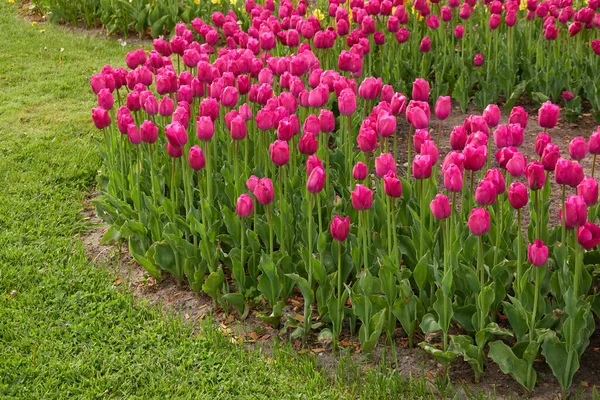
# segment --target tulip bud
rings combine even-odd
[[[375,159],[375,165],[376,173],[378,177],[383,178],[389,171],[395,172],[396,168],[395,161],[391,153],[383,153]]]
[[[528,114],[524,109],[524,108],[520,106],[515,106],[511,111],[509,117],[509,124],[513,124],[514,123],[519,124],[525,129],[527,125],[528,119]]]
[[[188,136],[185,128],[178,122],[174,122],[169,124],[165,127],[165,134],[169,143],[174,147],[182,147],[186,144],[188,140]]]
[[[375,150],[377,146],[377,135],[374,130],[369,128],[361,129],[357,137],[358,146],[361,151],[366,153]]]
[[[419,48],[420,52],[425,53],[429,52],[431,48],[431,38],[430,38],[427,36],[426,36],[421,40]]]
[[[352,203],[353,207],[357,210],[366,210],[372,208],[373,196],[373,192],[369,189],[361,184],[357,184],[354,190],[351,195]]]
[[[306,165],[306,172],[307,176],[310,176],[314,168],[321,167],[319,168],[324,168],[322,163],[317,156],[312,155],[307,158]]]
[[[353,178],[358,181],[363,181],[361,180],[367,179],[366,178],[368,174],[368,167],[363,163],[359,161],[354,165],[353,170]]]
[[[319,193],[324,187],[326,178],[324,169],[320,167],[315,167],[311,172],[308,178],[306,186],[307,190],[311,193]]]
[[[377,118],[377,125],[376,123],[377,132],[380,136],[387,137],[392,136],[396,131],[396,123],[397,123],[396,119],[397,118],[385,111],[380,111]]]
[[[408,105],[406,111],[406,116],[409,123],[416,129],[422,129],[427,128],[430,118],[430,111],[428,103],[423,101],[419,101],[411,100]]]
[[[546,176],[542,162],[534,161],[527,165],[525,172],[527,178],[528,184],[530,189],[534,191],[542,189],[546,181]]]
[[[527,163],[525,158],[523,154],[517,151],[513,155],[507,163],[506,166],[507,171],[514,177],[522,176],[524,174],[526,165]]]
[[[271,144],[269,148],[271,159],[274,164],[278,166],[282,166],[286,164],[289,160],[290,156],[289,147],[287,142],[282,140],[277,140]]]
[[[298,144],[298,148],[301,153],[307,155],[311,155],[317,152],[318,146],[318,142],[315,138],[313,134],[309,132],[305,132],[301,137]]]
[[[576,195],[578,196],[568,196],[568,197],[564,204],[565,215],[562,216],[565,222],[565,227],[568,229],[572,229],[579,226],[583,226],[587,220],[587,208],[584,200],[582,196]]]
[[[555,127],[559,116],[560,110],[559,106],[553,104],[549,100],[543,103],[538,112],[538,122],[541,127],[550,129]]]
[[[558,146],[550,143],[544,148],[542,155],[542,163],[546,171],[554,171],[558,160],[561,158],[560,151]]]
[[[528,201],[528,192],[526,187],[523,183],[517,182],[513,182],[510,186],[508,190],[508,198],[509,202],[514,209],[519,209],[527,205]]]
[[[478,171],[482,168],[485,163],[487,159],[487,147],[484,145],[479,145],[469,144],[464,148],[463,153],[465,157],[464,168],[470,171]]]
[[[538,156],[542,157],[543,155],[544,150],[549,143],[551,143],[551,138],[548,134],[544,132],[545,133],[541,133],[536,137],[535,150],[536,154],[538,154]]]
[[[332,237],[336,240],[340,242],[344,241],[347,237],[349,233],[350,221],[349,217],[342,218],[336,214],[330,224],[330,230]]]
[[[593,132],[589,139],[588,145],[590,154],[596,154],[594,155],[600,154],[600,126],[597,131]]]
[[[492,168],[487,171],[484,179],[489,181],[493,184],[495,189],[496,195],[500,195],[506,191],[506,183],[504,177],[501,172],[501,171],[495,168]]]
[[[198,138],[203,141],[210,141],[214,134],[214,124],[212,119],[208,116],[199,116],[197,118],[196,129]]]
[[[429,97],[430,87],[429,83],[425,79],[417,78],[413,83],[412,92],[412,96],[413,100],[427,102]]]
[[[248,194],[244,193],[238,197],[236,205],[236,212],[239,217],[243,218],[252,215],[254,207],[253,201]]]
[[[475,67],[479,67],[483,65],[484,61],[484,59],[483,55],[478,53],[474,57],[474,65]]]
[[[158,138],[158,127],[153,123],[151,121],[145,120],[142,124],[140,128],[142,142],[149,143],[151,144],[156,142]]]
[[[206,163],[205,161],[205,157],[202,150],[198,145],[194,145],[194,146],[190,148],[188,160],[190,165],[192,169],[198,171],[204,168]]]
[[[569,148],[569,152],[572,159],[576,160],[580,160],[584,158],[587,152],[587,146],[584,137],[575,137],[570,143]]]
[[[104,108],[101,107],[97,107],[92,109],[92,119],[97,129],[103,129],[109,126],[111,122],[110,117],[108,113]]]
[[[450,164],[444,171],[444,186],[448,191],[453,192],[459,192],[462,190],[463,182],[463,172],[458,166],[454,164]]]
[[[321,109],[319,116],[320,131],[323,132],[329,133],[334,131],[335,129],[335,118],[333,112],[329,110],[323,109]]]
[[[432,172],[432,168],[431,157],[428,155],[416,155],[414,159],[413,158],[412,171],[413,177],[417,179],[426,179],[430,178]]]
[[[500,120],[501,112],[500,108],[496,105],[494,104],[490,104],[484,109],[483,113],[483,117],[489,127],[494,127],[498,126],[499,120]]]
[[[169,97],[165,95],[159,104],[159,107],[158,111],[161,116],[165,117],[170,116],[173,114],[174,110],[174,104],[173,100]]]
[[[586,205],[590,207],[596,204],[598,200],[598,185],[596,180],[592,177],[586,177],[581,181],[577,187],[577,194],[583,198]]]
[[[340,114],[345,115],[352,115],[356,111],[357,105],[356,100],[356,96],[352,90],[348,88],[343,90],[338,97],[338,106]]]
[[[478,185],[475,192],[475,200],[481,205],[490,205],[494,203],[496,196],[496,190],[494,184],[490,181],[483,179]]]
[[[130,143],[136,145],[140,144],[142,141],[141,133],[137,127],[134,123],[132,123],[128,125],[127,133]]]
[[[597,246],[600,242],[600,227],[590,222],[586,222],[583,226],[579,227],[577,236],[579,244],[586,250],[590,250]]]
[[[260,178],[253,191],[253,193],[258,202],[264,205],[268,205],[273,201],[274,197],[274,190],[272,182],[269,178]]]
[[[483,208],[474,208],[471,212],[468,221],[468,226],[472,233],[476,236],[480,236],[488,232],[490,228],[490,216],[488,212]]]
[[[531,264],[537,267],[541,267],[547,262],[548,258],[548,247],[544,245],[543,240],[535,239],[533,244],[528,244],[528,258]]]
[[[430,205],[430,209],[434,217],[439,220],[448,218],[450,216],[451,210],[449,198],[441,194],[437,194],[435,198],[431,201]]]
[[[435,107],[435,114],[437,119],[439,120],[443,120],[447,119],[450,113],[451,109],[451,100],[450,96],[440,96],[437,101]]]
[[[394,171],[389,171],[384,177],[384,190],[387,195],[394,198],[398,198],[402,196],[402,183],[397,177]]]

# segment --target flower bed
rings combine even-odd
[[[460,126],[443,127],[451,111],[451,100],[436,71],[433,87],[427,79],[402,80],[404,65],[395,58],[397,44],[370,46],[385,39],[374,28],[386,18],[369,16],[373,1],[361,7],[353,0],[355,20],[362,17],[360,32],[340,37],[340,26],[351,24],[344,5],[331,5],[329,13],[337,17],[337,30],[324,28],[317,17],[299,17],[306,4],[283,2],[275,14],[269,5],[246,4],[252,26],[244,32],[232,15],[212,14],[213,26],[198,19],[175,27],[175,37],[155,40],[153,52],[131,51],[126,58],[128,69],[106,66],[90,80],[99,103],[91,117],[103,134],[101,149],[105,161],[99,184],[98,214],[111,225],[104,241],[127,240],[132,256],[157,280],[166,272],[198,292],[208,293],[218,306],[243,313],[256,306],[265,322],[278,327],[286,300],[295,289],[304,297],[304,321],[297,326],[292,337],[331,337],[335,344],[345,324],[358,335],[363,353],[371,351],[384,336],[389,342],[398,325],[406,333],[411,347],[416,332],[441,333],[441,343],[418,343],[447,368],[459,356],[471,364],[477,380],[484,372],[484,360],[488,356],[529,391],[536,385],[535,359],[541,354],[566,392],[595,327],[593,312],[599,312],[600,301],[592,288],[593,265],[597,264],[600,228],[596,226],[598,191],[594,168],[600,149],[600,130],[588,139],[574,138],[567,151],[552,143],[552,130],[559,120],[560,107],[547,100],[539,107],[535,158],[528,160],[520,149],[530,117],[523,107],[510,108],[508,124],[500,124],[501,108],[486,101],[482,114],[469,116]],[[467,60],[468,43],[457,54],[419,55],[427,78],[430,66]],[[561,221],[552,225],[549,213],[552,180],[561,187]],[[514,69],[509,52],[498,52],[497,66]],[[464,73],[482,76],[474,66],[459,74],[453,97]],[[439,143],[449,142],[452,150],[440,158]],[[592,168],[585,172],[579,161],[592,156]],[[495,14],[496,2],[474,12]],[[218,38],[225,38],[226,48],[215,49]],[[507,16],[516,11],[514,3],[506,3]],[[427,9],[415,2],[414,7],[423,15]],[[461,334],[450,334],[452,324]],[[404,118],[410,128],[401,131]],[[406,148],[406,159],[397,153]]]

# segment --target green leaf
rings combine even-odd
[[[245,301],[244,295],[240,293],[228,293],[223,295],[223,299],[230,305],[234,306],[240,317],[244,315],[247,308]]]
[[[260,268],[263,273],[258,278],[258,289],[265,297],[271,306],[274,307],[278,300],[282,289],[282,286],[280,282],[276,266],[268,255],[264,254],[263,253],[260,264]]]
[[[501,341],[494,341],[489,344],[489,350],[488,355],[499,367],[503,373],[511,375],[517,382],[530,391],[534,388],[536,380],[536,374],[535,370],[531,369],[531,375],[529,379],[527,375],[528,371],[528,362],[517,357],[513,352],[511,348]]]
[[[444,366],[448,366],[457,358],[456,354],[450,351],[444,351],[437,348],[425,342],[422,342],[418,345],[429,354],[433,356],[438,362]]]
[[[290,279],[297,285],[301,292],[303,296],[305,303],[312,304],[314,300],[314,294],[308,283],[306,279],[294,273],[285,275]]]
[[[579,359],[573,350],[571,350],[571,358],[565,342],[560,342],[554,333],[551,331],[542,344],[542,353],[546,359],[546,363],[550,366],[554,375],[563,389],[571,388],[573,376],[579,367]]]
[[[441,326],[438,323],[433,315],[434,314],[429,313],[425,315],[424,315],[421,321],[420,326],[421,330],[426,333],[433,333],[442,330]]]
[[[145,255],[140,254],[136,251],[136,247],[134,243],[138,239],[134,237],[130,237],[129,242],[129,252],[138,263],[153,277],[160,282],[162,278],[160,269],[156,267],[156,265],[149,259],[145,257]]]
[[[452,336],[449,348],[450,351],[457,355],[462,357],[470,365],[474,372],[475,376],[475,381],[478,382],[480,378],[484,373],[483,367],[484,359],[484,355],[483,350],[479,347],[474,345],[471,337],[463,335],[458,335],[456,336]]]
[[[121,237],[121,233],[119,229],[119,228],[114,225],[111,225],[105,233],[102,238],[100,242],[101,245],[118,242]]]
[[[202,290],[211,296],[215,301],[215,302],[219,302],[221,295],[222,290],[225,279],[222,269],[219,267],[217,270],[209,274],[202,286]]]
[[[429,277],[429,267],[428,263],[429,255],[428,251],[419,261],[413,272],[413,276],[418,287],[422,290],[424,289]]]

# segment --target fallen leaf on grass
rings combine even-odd
[[[264,334],[261,338],[260,336],[260,340],[263,341],[267,340],[272,336],[269,334]]]
[[[298,351],[298,355],[299,353],[300,355],[308,353],[309,350],[307,349],[302,349]]]
[[[315,349],[311,349],[312,354],[313,353],[317,353],[316,354],[324,352],[327,349],[321,348],[313,348]]]
[[[114,287],[115,286],[117,286],[121,284],[122,283],[122,279],[119,278],[117,279],[113,282]]]
[[[258,340],[259,335],[255,332],[250,332],[248,335],[248,337],[254,341]]]
[[[184,316],[185,319],[188,320],[189,320],[190,316],[189,313],[185,313]]]
[[[589,385],[587,381],[582,381],[581,384],[582,386],[587,388],[588,386],[589,388]]]

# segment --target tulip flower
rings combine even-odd
[[[524,109],[524,108],[520,106],[515,106],[511,111],[509,117],[509,124],[511,124],[515,123],[519,124],[525,129],[527,126],[528,118],[528,114]]]
[[[455,150],[462,151],[465,147],[467,140],[468,136],[466,131],[463,126],[455,126],[452,130],[450,136],[450,144],[452,149]]]
[[[576,160],[580,160],[584,158],[587,152],[587,146],[584,137],[576,137],[570,142],[569,147],[569,152],[572,159]]]
[[[170,157],[174,159],[176,158],[180,158],[182,156],[183,152],[182,148],[181,147],[177,147],[173,145],[169,142],[167,142],[166,147],[167,152]]]
[[[416,101],[420,101],[427,102],[429,98],[430,86],[426,80],[421,78],[417,78],[413,83],[412,92],[412,99]]]
[[[319,115],[320,131],[323,132],[329,133],[334,131],[335,129],[335,118],[333,112],[329,110],[323,109],[322,108]]]
[[[474,208],[471,212],[468,221],[468,226],[472,234],[476,236],[480,236],[488,232],[490,228],[490,216],[488,212],[483,208]]]
[[[397,120],[394,116],[385,111],[381,111],[377,118],[377,122],[376,126],[378,134],[383,137],[388,137],[394,135],[396,132],[396,126]]]
[[[325,175],[325,171],[320,167],[315,167],[311,172],[308,178],[306,188],[311,193],[319,193],[324,188],[326,176]]]
[[[520,209],[525,206],[528,202],[528,192],[526,187],[523,183],[517,182],[513,182],[510,186],[508,192],[508,196],[509,202],[514,209]]]
[[[450,164],[444,171],[444,186],[448,191],[453,192],[461,192],[463,185],[463,173],[461,169],[454,164]]]
[[[351,195],[352,204],[354,208],[359,211],[370,209],[372,207],[373,197],[373,192],[365,186],[361,185],[362,184],[357,184],[354,190]]]
[[[577,194],[583,198],[585,203],[589,207],[595,205],[598,201],[598,184],[596,180],[592,177],[586,177],[581,181],[577,187]]]
[[[583,226],[587,220],[587,207],[583,197],[578,195],[570,195],[564,203],[564,215],[560,218],[563,218],[566,229],[572,229],[576,227]]]
[[[376,99],[379,95],[381,91],[382,87],[382,79],[380,78],[368,77],[362,82],[359,88],[359,96],[364,99],[368,100],[372,100]]]
[[[490,104],[484,109],[483,113],[483,117],[489,127],[495,127],[498,125],[500,118],[501,114],[501,110],[498,106],[494,104]]]
[[[254,190],[258,184],[260,180],[259,178],[254,175],[251,175],[246,182],[246,186],[247,188],[250,192],[254,192]]]
[[[475,192],[475,201],[481,205],[491,205],[494,203],[496,196],[496,188],[492,182],[485,179],[483,179],[478,185]]]
[[[539,134],[536,138],[535,149],[536,154],[541,157],[543,156],[544,149],[545,149],[547,145],[551,143],[551,137],[546,133],[544,132]]]
[[[542,189],[546,181],[546,176],[543,164],[537,161],[533,161],[526,166],[525,173],[530,190],[536,191]]]
[[[190,147],[188,160],[190,165],[193,170],[197,171],[201,170],[205,167],[206,163],[204,154],[202,150],[198,145],[194,145],[191,149]]]
[[[298,146],[300,153],[307,155],[315,154],[318,148],[318,142],[312,133],[307,132],[302,135],[299,141]]]
[[[541,267],[547,262],[548,258],[548,247],[544,245],[544,242],[538,239],[535,239],[533,244],[528,244],[528,258],[531,264],[537,267]]]
[[[506,166],[507,171],[514,177],[522,176],[525,172],[526,162],[525,156],[521,153],[517,151],[513,155],[507,163]]]
[[[451,109],[451,100],[450,96],[440,96],[437,101],[435,107],[435,115],[438,120],[443,120],[447,119],[450,113]]]
[[[313,169],[318,167],[323,168],[324,168],[322,163],[317,156],[312,155],[307,158],[306,165],[306,173],[309,177]]]
[[[430,116],[430,111],[428,103],[421,101],[417,101],[411,100],[408,105],[406,111],[406,116],[409,123],[416,129],[423,129],[428,127]]]
[[[369,128],[365,129],[361,129],[357,137],[357,141],[359,149],[364,153],[368,153],[374,151],[377,147],[377,135],[375,131]]]
[[[356,111],[357,105],[356,100],[356,96],[352,90],[348,88],[343,90],[338,97],[338,106],[340,114],[345,115],[352,115]]]
[[[382,153],[379,157],[375,158],[375,167],[376,173],[378,177],[383,178],[389,171],[395,172],[396,168],[396,164],[394,159],[392,155],[388,153]]]
[[[416,155],[413,161],[412,166],[412,174],[414,178],[419,179],[427,179],[431,177],[432,169],[431,157],[428,155]]]
[[[362,181],[367,178],[368,172],[368,166],[363,163],[359,161],[354,165],[353,170],[353,178],[358,181]]]
[[[430,205],[430,209],[434,217],[439,220],[448,218],[450,216],[451,210],[449,198],[441,194],[437,194],[435,198],[431,201]]]
[[[270,145],[269,150],[271,157],[273,163],[278,166],[282,166],[288,163],[290,156],[289,147],[287,141],[277,140]]]
[[[600,242],[600,227],[591,222],[587,222],[578,228],[577,238],[580,245],[586,250],[590,250],[597,246]]]
[[[483,145],[477,146],[478,145],[469,144],[464,148],[463,153],[465,157],[464,168],[470,171],[477,171],[481,169],[485,163],[487,158],[487,147]]]
[[[495,189],[496,195],[503,194],[506,190],[506,183],[503,175],[500,170],[496,169],[497,168],[492,168],[487,171],[483,180],[487,180],[493,183]]]
[[[508,125],[499,125],[493,134],[494,144],[499,148],[509,147],[513,146],[513,136],[511,131]]]
[[[542,163],[546,171],[554,171],[557,163],[560,158],[560,151],[558,146],[550,143],[544,148],[542,155]]]
[[[269,205],[273,201],[274,197],[274,190],[272,182],[269,178],[260,178],[258,182],[254,188],[253,193],[258,202],[264,205]]]
[[[560,110],[559,106],[552,104],[549,100],[543,103],[538,112],[538,123],[542,128],[547,129],[553,128],[556,124],[559,116]]]
[[[165,134],[168,141],[172,146],[181,148],[186,144],[188,140],[188,136],[185,128],[178,122],[176,122],[166,125],[165,130]]]
[[[140,144],[142,141],[141,133],[140,131],[135,124],[132,123],[128,125],[127,133],[130,143],[136,145]]]
[[[196,130],[197,136],[200,140],[205,141],[210,141],[214,134],[214,124],[212,119],[208,116],[198,116],[196,123]]]
[[[384,190],[387,195],[393,198],[398,198],[402,196],[402,183],[397,177],[394,171],[389,170],[384,177]]]
[[[427,36],[426,36],[421,40],[419,48],[420,52],[425,53],[429,52],[431,48],[431,38]]]
[[[109,126],[111,122],[110,117],[108,113],[104,108],[101,107],[97,107],[92,109],[92,119],[97,129],[103,129]]]
[[[479,67],[483,65],[484,61],[484,58],[482,54],[477,54],[474,56],[474,60],[473,62],[475,67]]]

